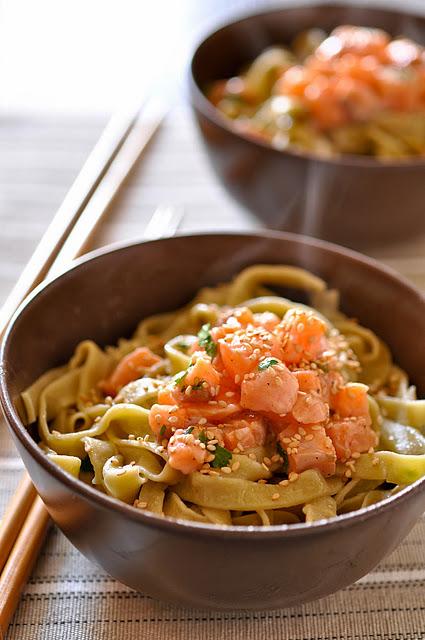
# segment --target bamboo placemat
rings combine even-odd
[[[85,559],[56,528],[52,530],[23,596],[6,640],[87,640],[137,638],[197,640],[202,637],[266,640],[415,640],[425,637],[425,525],[423,518],[401,546],[374,571],[355,585],[321,601],[300,607],[266,613],[216,613],[172,607],[131,591]],[[16,278],[100,132],[103,122],[69,119],[52,125],[42,120],[4,120],[0,124],[0,304]],[[117,201],[114,210],[95,238],[95,246],[139,236],[158,203],[182,205],[186,211],[182,231],[217,230],[249,230],[259,223],[230,200],[212,175],[187,112],[179,109],[170,114],[133,177]],[[423,236],[405,244],[370,252],[401,272],[425,290],[425,240]],[[20,477],[22,465],[6,432],[0,430],[0,515]]]

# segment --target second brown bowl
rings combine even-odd
[[[210,35],[200,44],[193,56],[190,73],[190,88],[192,105],[213,169],[229,193],[270,228],[294,231],[358,248],[396,241],[425,231],[425,219],[422,202],[425,173],[425,159],[415,159],[396,162],[383,162],[367,156],[343,156],[333,159],[322,159],[312,154],[292,151],[279,151],[267,144],[236,132],[231,121],[221,114],[205,97],[204,90],[212,81],[236,75],[245,64],[252,61],[262,50],[273,44],[290,42],[297,33],[311,27],[319,27],[329,32],[341,23],[383,28],[394,36],[403,34],[425,45],[425,18],[402,12],[347,5],[314,5],[280,9],[246,17],[228,24]]]

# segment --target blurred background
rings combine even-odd
[[[118,0],[75,0],[71,3],[59,0],[0,0],[0,303],[9,291],[112,113],[128,104],[153,94],[161,95],[171,108],[167,118],[144,161],[119,203],[125,215],[120,221],[118,238],[116,219],[110,217],[97,243],[135,236],[158,204],[165,201],[185,207],[185,231],[198,230],[213,222],[216,228],[251,228],[259,223],[229,198],[210,171],[186,104],[185,87],[185,66],[196,42],[217,24],[240,13],[269,7],[299,4],[295,2],[264,2],[249,0]],[[403,0],[403,7],[425,12],[425,0]],[[399,0],[374,0],[374,6],[400,7]],[[390,263],[399,268],[398,260],[409,260],[410,246]],[[415,274],[404,261],[402,267],[415,280]],[[378,256],[387,259],[384,250]]]

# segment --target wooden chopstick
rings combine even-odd
[[[101,180],[86,202],[86,207],[74,218],[67,238],[56,236],[57,243],[52,243],[52,234],[46,236],[45,252],[38,246],[35,253],[44,258],[37,263],[37,273],[52,276],[62,272],[73,260],[84,252],[92,233],[102,218],[109,211],[109,206],[132,169],[165,115],[165,110],[158,105],[150,103],[146,108],[142,108],[126,130],[125,136],[112,158],[108,157],[108,163]],[[5,632],[19,600],[19,596],[35,561],[47,530],[49,519],[48,513],[40,498],[31,492],[31,483],[29,477],[25,474],[9,505],[5,515],[0,524],[0,546],[3,542],[8,550],[0,566],[2,570],[0,578],[0,639]],[[29,282],[27,273],[23,273],[22,284],[14,288],[17,292],[12,304],[8,301],[7,312],[12,314],[20,301],[17,297]],[[29,285],[29,291],[37,284],[34,279]],[[6,323],[6,313],[2,321]]]
[[[35,499],[36,495],[35,489],[27,473],[25,471],[21,480],[12,498],[9,503],[1,521],[0,534],[0,568],[3,569],[16,538]]]
[[[18,539],[14,546],[2,571],[0,582],[0,638],[5,635],[8,625],[17,605],[21,591],[28,579],[34,562],[37,557],[46,534],[49,522],[49,515],[40,497],[36,496],[20,531]]]

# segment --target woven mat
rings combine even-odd
[[[6,640],[89,640],[135,638],[159,640],[197,640],[202,637],[210,639],[279,640],[405,640],[425,638],[425,520],[421,520],[400,547],[373,572],[351,587],[323,600],[300,607],[265,613],[236,612],[223,614],[173,607],[129,590],[84,558],[57,529],[52,529],[23,595]],[[137,237],[158,203],[174,203],[185,207],[183,230],[230,229],[254,229],[259,223],[230,201],[212,176],[187,113],[180,110],[168,119],[95,240],[97,247],[111,241]],[[0,239],[0,303],[29,254],[33,245],[57,207],[81,160],[97,136],[100,125],[97,121],[84,126],[77,122],[64,122],[53,131],[42,122],[33,121],[29,126],[26,122],[0,123],[0,166],[10,166],[5,155],[8,149],[17,147],[16,164],[21,172],[11,172],[0,218],[2,228]],[[372,253],[403,273],[425,290],[425,238],[416,238],[411,242]],[[20,477],[22,465],[2,425],[0,431],[0,515]]]

